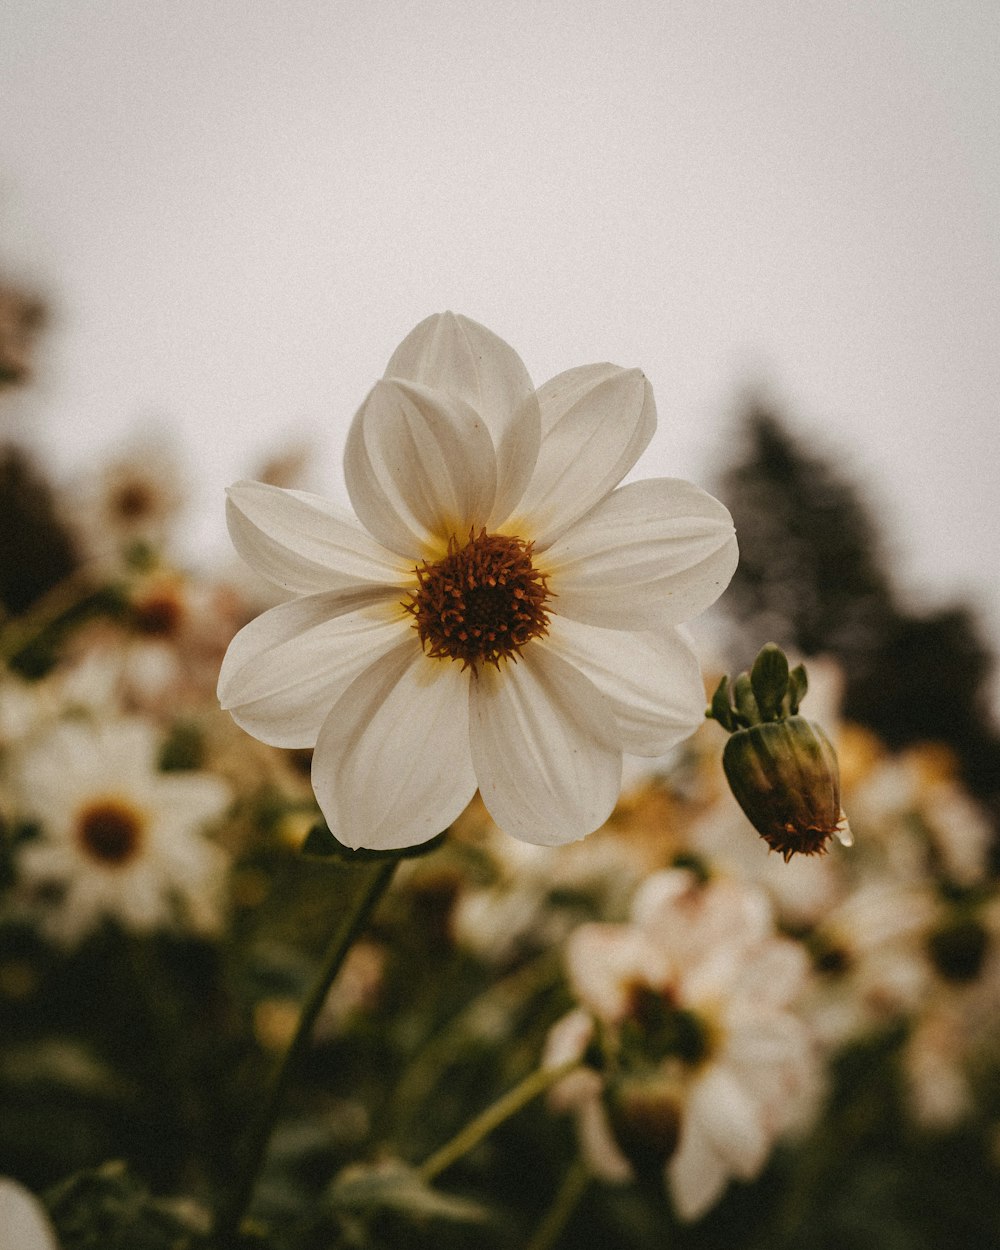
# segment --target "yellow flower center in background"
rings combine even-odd
[[[121,866],[134,857],[140,846],[145,821],[141,812],[127,801],[114,797],[94,799],[77,814],[76,832],[79,843],[88,856],[108,866]]]
[[[515,537],[480,532],[471,531],[464,547],[451,538],[447,555],[436,563],[425,562],[415,570],[419,585],[403,608],[412,614],[425,653],[430,657],[455,659],[474,670],[483,662],[499,666],[499,661],[516,655],[527,642],[548,632],[545,604],[549,596],[545,575],[532,566],[532,544]]]

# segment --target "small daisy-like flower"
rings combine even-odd
[[[97,560],[117,559],[136,543],[159,548],[163,544],[184,503],[183,475],[178,449],[165,433],[145,432],[133,436],[118,455],[77,485],[74,519],[87,553]]]
[[[603,364],[569,370],[535,391],[518,354],[490,331],[464,318],[445,313],[425,320],[404,340],[352,422],[345,453],[345,483],[359,521],[321,497],[246,481],[229,490],[228,518],[234,544],[246,562],[295,597],[265,613],[236,635],[221,669],[219,699],[245,730],[273,746],[315,748],[312,777],[317,800],[335,837],[349,845],[391,850],[424,842],[452,823],[479,788],[489,813],[504,831],[529,842],[554,845],[584,837],[608,819],[619,793],[623,752],[659,756],[701,723],[704,693],[697,659],[677,627],[717,599],[738,559],[731,517],[716,499],[686,482],[664,478],[618,485],[648,444],[656,423],[651,388],[641,372]]]
[[[596,1063],[574,1071],[553,1089],[553,1106],[576,1112],[582,1148],[593,1171],[608,1181],[624,1182],[638,1172],[660,1171],[681,1219],[698,1219],[720,1198],[730,1177],[751,1180],[760,1173],[779,1134],[801,1125],[814,1110],[818,1071],[811,1039],[793,1004],[806,979],[806,959],[800,946],[776,935],[765,895],[733,881],[717,880],[702,885],[688,872],[673,869],[650,877],[636,896],[631,924],[585,924],[572,933],[566,951],[569,979],[580,1006],[556,1024],[550,1034],[544,1062],[551,1067],[585,1055]]]
[[[12,769],[12,789],[19,814],[38,820],[42,834],[21,848],[18,873],[29,894],[54,890],[57,896],[43,922],[51,937],[69,946],[77,943],[104,919],[113,919],[131,931],[146,932],[179,924],[195,932],[211,932],[219,923],[219,892],[227,861],[224,852],[204,836],[201,827],[222,814],[230,799],[228,787],[215,776],[191,772],[164,773],[157,770],[157,740],[150,724],[135,719],[99,724],[63,722],[33,744]]]

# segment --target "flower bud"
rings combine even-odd
[[[622,1076],[611,1083],[605,1091],[605,1105],[616,1143],[639,1176],[661,1175],[664,1164],[676,1151],[680,1134],[683,1092],[678,1080],[650,1073],[640,1076]]]
[[[824,853],[829,838],[835,834],[847,846],[851,841],[848,823],[841,807],[838,763],[833,749],[820,726],[800,716],[759,724],[732,733],[723,752],[723,766],[730,788],[749,820],[772,849],[779,851],[787,862],[794,853],[809,854]]]
[[[771,848],[779,851],[787,862],[793,854],[823,854],[830,836],[836,835],[845,846],[854,841],[840,803],[839,770],[836,755],[820,726],[798,715],[799,704],[807,689],[807,676],[801,664],[790,670],[785,655],[775,644],[767,644],[759,653],[750,672],[739,674],[731,688],[727,677],[722,678],[705,715],[719,722],[731,735],[723,753],[723,766],[730,788],[749,820]]]

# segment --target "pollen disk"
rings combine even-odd
[[[116,797],[95,799],[79,812],[76,823],[76,832],[81,847],[91,858],[111,867],[123,865],[133,857],[140,847],[144,823],[143,815],[129,803]]]
[[[412,614],[425,654],[435,658],[451,658],[476,671],[481,662],[499,666],[500,660],[516,657],[526,643],[548,632],[548,617],[544,607],[550,595],[545,576],[532,564],[532,544],[512,536],[471,532],[462,546],[452,537],[446,557],[436,562],[425,562],[415,570],[418,584],[403,607]]]

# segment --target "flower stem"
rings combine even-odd
[[[95,593],[96,588],[87,566],[85,566],[71,573],[48,591],[22,614],[4,621],[0,625],[0,660],[7,664],[52,625],[71,610],[79,606]]]
[[[568,1170],[552,1203],[524,1250],[551,1250],[557,1243],[590,1183],[591,1173],[582,1160],[577,1159]]]
[[[251,1200],[256,1183],[265,1161],[267,1150],[288,1084],[300,1056],[308,1044],[312,1028],[336,976],[355,939],[363,929],[390,882],[398,860],[392,859],[363,865],[364,878],[342,913],[340,922],[332,935],[319,973],[303,1004],[296,1031],[286,1052],[275,1070],[260,1116],[242,1152],[234,1186],[217,1222],[215,1235],[219,1247],[235,1247],[238,1243],[240,1226]]]
[[[537,996],[555,982],[560,965],[558,952],[547,951],[535,959],[494,982],[464,1007],[435,1034],[430,1037],[405,1071],[393,1096],[393,1133],[397,1140],[404,1136],[413,1117],[431,1094],[450,1066],[460,1060],[471,1040],[484,1035],[495,1036],[495,1017],[501,1012],[509,1020],[512,1032],[519,1014],[524,1012]]]
[[[420,1176],[426,1183],[431,1181],[475,1147],[498,1126],[581,1064],[578,1058],[553,1068],[540,1068],[535,1070],[470,1122],[448,1142],[426,1160],[419,1169]]]

